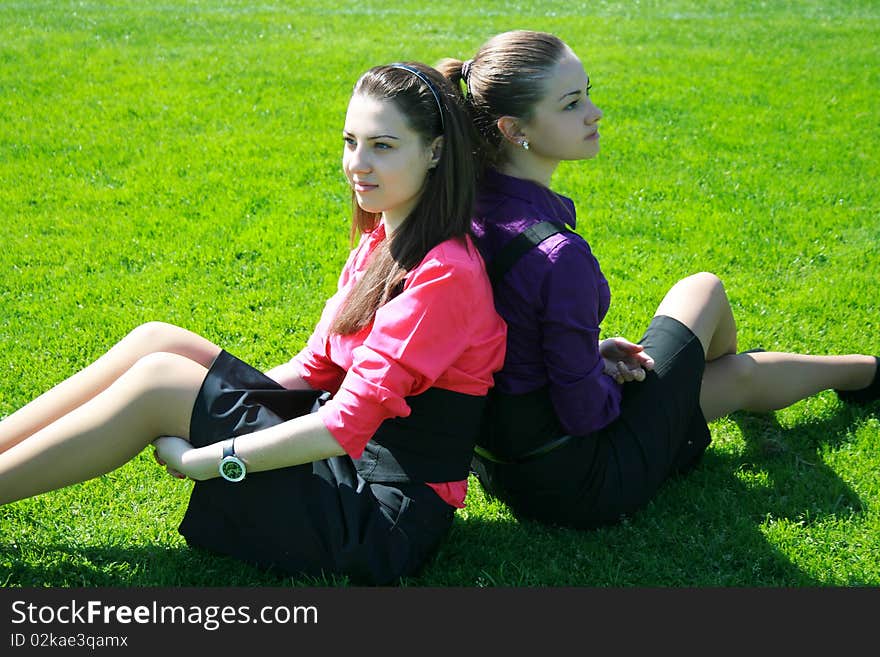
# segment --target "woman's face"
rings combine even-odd
[[[432,166],[433,147],[425,144],[421,136],[410,128],[404,116],[392,101],[379,100],[365,94],[356,94],[350,99],[343,132],[344,141],[343,168],[360,207],[367,212],[382,213],[387,225],[393,230],[403,222],[418,202],[428,171]]]
[[[556,66],[550,78],[545,81],[545,94],[535,107],[533,115],[529,121],[522,124],[522,131],[529,143],[529,149],[532,154],[550,160],[575,160],[588,159],[597,155],[599,151],[598,121],[603,117],[602,113],[589,97],[589,79],[581,62],[573,52],[567,50]]]

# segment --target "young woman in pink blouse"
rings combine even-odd
[[[830,387],[847,401],[866,402],[880,397],[878,358],[865,355],[819,356],[785,353],[737,353],[736,325],[722,281],[705,271],[677,282],[664,297],[638,345],[622,338],[600,339],[600,325],[612,300],[609,286],[587,242],[575,230],[574,202],[550,190],[552,175],[562,160],[587,160],[599,154],[601,110],[590,100],[590,81],[577,55],[555,35],[517,30],[492,37],[469,61],[445,60],[438,67],[466,91],[467,105],[482,137],[488,166],[479,184],[474,224],[475,239],[494,281],[496,307],[508,325],[508,345],[504,365],[489,396],[486,427],[479,441],[475,468],[482,484],[520,516],[581,528],[613,523],[645,505],[669,476],[692,469],[711,440],[707,422],[740,409],[763,411],[781,408]]]
[[[0,503],[5,504],[93,478],[118,468],[152,444],[157,461],[176,477],[196,480],[180,530],[189,544],[293,575],[343,574],[363,583],[386,584],[419,571],[449,529],[455,508],[463,505],[471,456],[488,389],[503,360],[505,326],[493,309],[491,288],[481,258],[468,236],[474,195],[474,131],[456,90],[435,69],[414,62],[371,68],[356,83],[344,121],[343,167],[353,193],[352,240],[360,237],[307,345],[291,360],[263,374],[201,336],[158,321],[138,327],[95,362],[0,422]]]

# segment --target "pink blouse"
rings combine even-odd
[[[331,392],[334,396],[317,412],[329,431],[352,458],[358,458],[384,419],[408,416],[411,410],[404,399],[435,387],[472,395],[485,395],[493,384],[493,373],[502,367],[507,327],[495,311],[492,292],[482,259],[469,237],[444,241],[429,251],[421,263],[407,274],[402,292],[379,308],[371,325],[352,335],[331,334],[328,329],[345,297],[363,274],[371,252],[385,237],[384,223],[363,236],[343,268],[336,293],[326,302],[319,322],[303,350],[290,361],[292,371],[314,388]],[[468,481],[428,483],[450,505],[463,508]],[[281,375],[278,383],[286,385]]]

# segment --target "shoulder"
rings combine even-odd
[[[468,237],[444,241],[432,248],[418,265],[406,274],[402,291],[377,312],[377,319],[392,312],[407,319],[401,320],[408,325],[424,324],[424,318],[429,316],[448,328],[448,322],[453,322],[457,331],[493,325],[500,321],[494,309],[492,290],[481,256]],[[422,329],[430,333],[431,329],[426,323]]]
[[[564,231],[549,237],[522,255],[513,265],[511,269],[512,280],[519,281],[516,285],[542,291],[544,295],[556,290],[567,291],[573,287],[590,287],[590,282],[597,280],[601,274],[598,262],[593,255],[585,239],[573,231]]]
[[[412,273],[416,274],[428,272],[447,272],[451,275],[458,277],[469,276],[484,276],[486,268],[483,259],[469,235],[445,240],[427,252],[422,260]]]
[[[603,278],[600,265],[586,240],[572,230],[550,237],[536,249],[530,266],[527,259],[523,259],[524,266],[541,271],[543,283],[552,287],[563,286],[566,290],[574,283],[584,284]]]
[[[570,230],[566,230],[550,237],[539,245],[541,250],[551,262],[556,262],[562,260],[571,260],[594,259],[591,249],[588,243],[582,236],[575,232]]]
[[[574,217],[573,205],[564,201],[563,197],[547,192],[558,200],[552,203],[507,196],[503,197],[495,196],[492,203],[485,202],[478,204],[472,224],[473,230],[479,249],[487,260],[492,260],[497,252],[504,248],[509,242],[531,227],[543,222],[549,222],[562,229],[560,235],[549,238],[542,245],[546,252],[546,244],[559,245],[569,242],[568,234],[574,235],[573,241],[584,241],[564,224],[573,222],[567,220]]]
[[[441,279],[461,281],[488,281],[483,259],[470,237],[470,236],[445,240],[429,250],[418,266],[413,269],[407,277],[409,283],[413,283],[433,279]]]
[[[472,222],[472,227],[477,246],[480,252],[487,262],[492,262],[497,254],[501,251],[519,235],[531,227],[548,219],[539,208],[520,200],[514,199],[500,200],[493,208],[478,207]]]

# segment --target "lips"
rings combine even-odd
[[[379,185],[356,181],[355,181],[353,183],[353,187],[356,192],[362,193],[371,191],[377,188]]]
[[[596,132],[591,133],[585,137],[585,140],[594,140],[599,138],[599,134],[598,131],[594,131]]]

